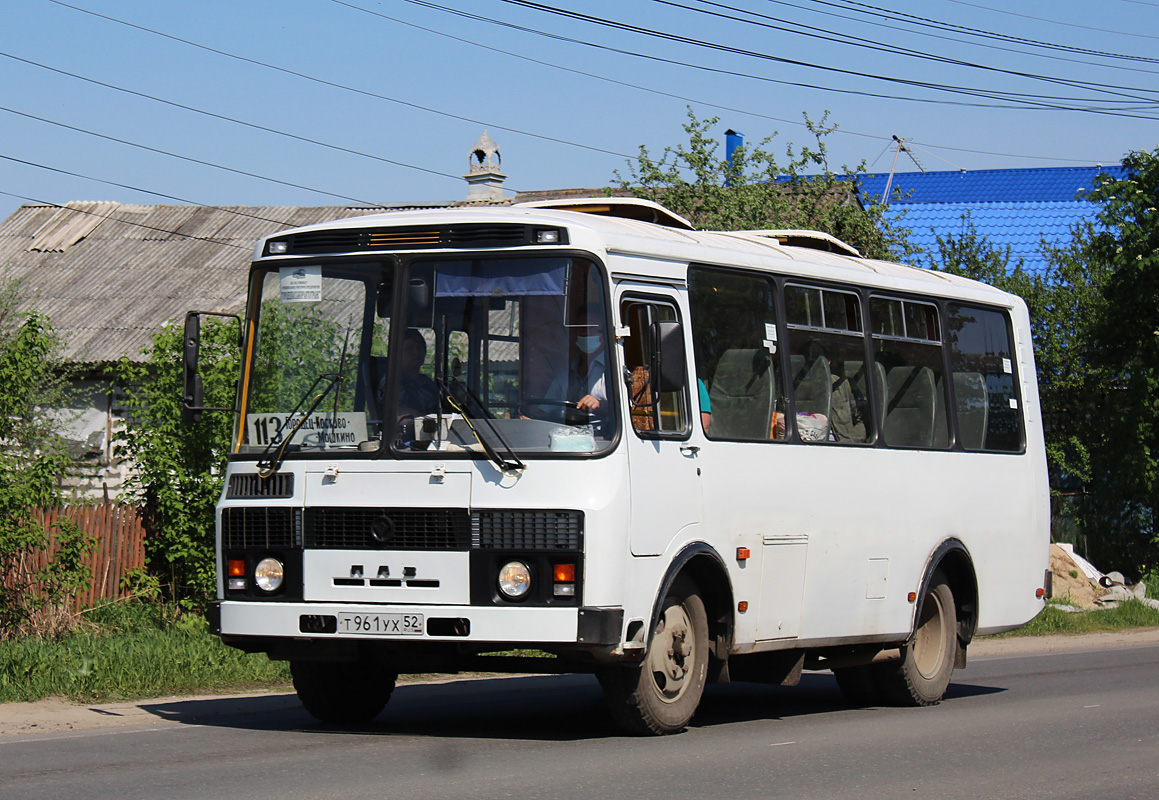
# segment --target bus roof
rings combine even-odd
[[[604,253],[632,257],[632,272],[657,278],[665,277],[663,262],[672,262],[755,268],[799,277],[860,284],[903,291],[978,300],[1012,306],[1022,305],[1021,299],[983,283],[945,273],[898,263],[859,257],[857,249],[824,232],[798,230],[696,231],[685,219],[652,202],[634,198],[570,198],[563,201],[547,201],[497,206],[474,206],[381,213],[335,220],[280,232],[258,242],[254,261],[262,260],[267,242],[303,233],[330,230],[509,223],[567,227],[570,247],[588,250],[599,255]]]

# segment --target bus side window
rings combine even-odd
[[[650,327],[653,322],[678,320],[676,310],[671,304],[633,299],[624,301],[620,312],[631,333],[623,340],[625,367],[630,375],[629,390],[629,408],[632,427],[640,436],[684,434],[688,431],[688,406],[684,389],[653,394],[652,387],[650,341]]]
[[[947,323],[956,412],[961,445],[965,450],[1021,451],[1023,444],[1022,412],[1014,369],[1015,362],[1007,317],[1002,311],[950,303],[947,307]]]
[[[948,424],[945,408],[946,391],[938,311],[934,304],[875,296],[870,298],[870,307],[876,379],[883,406],[879,411],[878,420],[887,445],[894,447],[908,447],[946,449],[949,445]]]
[[[873,368],[866,361],[860,296],[855,293],[788,284],[785,288],[786,320],[789,328],[790,378],[793,396],[797,438],[804,443],[866,443],[872,441],[875,427],[871,418],[869,399]]]
[[[770,276],[699,267],[690,269],[689,281],[694,353],[700,399],[701,419],[706,434],[712,439],[751,440],[785,439],[783,384],[780,371],[774,285]]]

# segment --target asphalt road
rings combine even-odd
[[[183,700],[143,705],[142,723],[0,738],[0,799],[217,798],[403,798],[407,800],[603,798],[993,798],[1107,798],[1111,800],[1159,799],[1159,644],[1109,649],[974,657],[940,705],[926,709],[847,708],[829,673],[807,675],[796,689],[742,685],[711,687],[692,726],[682,734],[653,740],[619,737],[604,714],[597,682],[585,676],[522,677],[400,687],[383,715],[372,725],[350,730],[317,724],[284,696],[238,700]]]

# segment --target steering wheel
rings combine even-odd
[[[554,422],[562,421],[566,425],[579,425],[592,424],[602,421],[602,416],[598,411],[590,412],[579,409],[578,403],[574,401],[549,398],[532,398],[519,403],[516,410],[520,416]],[[559,409],[558,412],[542,413],[549,408]]]

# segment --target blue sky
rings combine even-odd
[[[717,137],[731,126],[753,143],[778,132],[774,150],[809,143],[801,112],[818,119],[827,109],[840,130],[827,138],[833,168],[865,160],[876,172],[888,172],[894,156],[891,135],[903,137],[926,170],[1115,164],[1129,150],[1154,149],[1159,139],[1159,1],[995,0],[874,0],[672,0],[381,0],[201,0],[195,4],[147,0],[8,0],[0,30],[0,219],[28,201],[60,203],[76,200],[224,205],[343,205],[455,200],[465,197],[469,148],[486,128],[500,147],[508,187],[519,190],[606,186],[643,143],[655,154],[682,141],[687,105],[700,117],[721,116]],[[612,26],[547,11],[583,14]],[[905,154],[897,168],[918,169]]]

